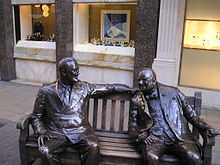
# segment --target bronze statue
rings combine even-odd
[[[165,152],[171,153],[175,155],[180,159],[183,164],[192,165],[201,165],[201,157],[199,145],[197,140],[193,136],[188,127],[186,120],[197,127],[201,131],[207,131],[208,136],[215,136],[219,134],[218,131],[210,126],[197,116],[189,104],[186,100],[185,96],[176,88],[165,85],[157,82],[155,72],[151,68],[147,68],[140,72],[138,81],[141,92],[140,92],[133,96],[132,101],[132,109],[129,120],[129,134],[131,138],[135,139],[138,144],[139,149],[146,165],[159,165],[161,157],[163,156]]]
[[[87,102],[90,96],[96,94],[103,94],[113,92],[134,92],[135,90],[125,85],[113,84],[106,84],[104,85],[92,84],[78,80],[79,70],[79,66],[77,62],[74,58],[65,58],[60,61],[58,66],[60,74],[60,79],[53,83],[41,88],[36,98],[35,104],[32,117],[32,126],[36,134],[39,134],[38,143],[40,152],[46,155],[51,164],[62,164],[62,159],[55,153],[62,152],[66,146],[76,149],[80,153],[81,164],[86,165],[94,165],[98,164],[99,154],[99,142],[89,122],[86,114]]]

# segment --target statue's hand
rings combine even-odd
[[[138,142],[144,142],[144,141],[146,138],[147,137],[146,133],[142,132],[144,133],[139,134],[137,139],[135,140]]]
[[[212,137],[216,137],[214,136],[220,135],[220,132],[214,128],[211,128],[207,130],[207,136]]]
[[[156,142],[158,138],[157,137],[153,135],[149,135],[145,140],[146,141],[144,141],[147,146],[152,144],[152,143]]]
[[[47,140],[55,138],[55,136],[53,136],[48,132],[47,131],[43,133],[38,137],[38,147],[44,146],[44,139],[48,139]]]
[[[140,89],[138,88],[130,88],[130,92],[133,96],[134,95],[139,92],[140,92]]]

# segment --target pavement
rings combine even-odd
[[[16,123],[21,117],[32,112],[34,101],[40,86],[32,85],[28,85],[11,82],[0,81],[0,165],[20,165],[19,144],[18,146],[19,131],[16,127]],[[219,130],[220,130],[220,110],[216,110],[203,108],[202,113],[202,117],[210,124]],[[216,144],[213,150],[213,157],[212,161],[213,165],[220,165],[220,135],[216,139]]]

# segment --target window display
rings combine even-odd
[[[74,4],[74,9],[76,12],[74,18],[80,23],[74,28],[76,29],[75,33],[76,47],[80,45],[95,46],[99,46],[97,49],[102,46],[126,47],[134,47],[135,34],[136,24],[135,25],[136,19],[136,3],[124,3],[120,4],[108,3],[88,3],[84,4],[77,3],[79,4]]]
[[[16,19],[18,17],[15,17],[15,22],[15,26],[20,26],[20,31],[21,35],[16,34],[16,36],[20,36],[21,37],[15,40],[24,40],[45,41],[55,41],[55,5],[53,4],[43,4],[41,5],[25,5],[15,6],[15,14],[19,14],[19,19]],[[15,32],[18,33],[20,32]]]
[[[207,49],[220,50],[220,22],[216,20],[186,20],[185,28],[184,47],[193,48]]]

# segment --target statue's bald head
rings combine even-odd
[[[147,68],[143,69],[139,74],[139,77],[144,76],[149,78],[157,80],[156,79],[156,74],[152,68]]]
[[[139,74],[138,81],[140,90],[145,93],[150,93],[154,90],[156,89],[156,85],[157,81],[156,79],[156,75],[153,69],[149,68],[146,68],[142,70]]]

